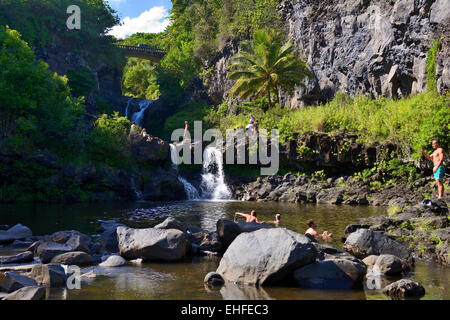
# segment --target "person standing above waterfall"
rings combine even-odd
[[[246,218],[246,222],[252,222],[261,223],[263,222],[259,222],[256,216],[256,214],[254,210],[253,209],[250,213],[250,214],[241,213],[239,212],[235,212],[235,215],[238,215]]]
[[[249,119],[249,123],[246,127],[246,131],[250,129],[253,130],[255,119],[252,115],[249,115],[250,121]]]
[[[444,150],[439,144],[438,140],[432,140],[432,146],[435,150],[430,156],[421,149],[417,151],[420,152],[429,160],[432,160],[434,165],[433,172],[434,178],[436,182],[438,189],[438,198],[442,198],[444,193],[443,179],[445,175],[445,167],[443,163],[445,156]]]
[[[185,121],[184,137],[184,139],[186,139],[188,135],[189,130],[189,126],[187,121]]]

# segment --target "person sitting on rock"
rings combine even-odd
[[[312,221],[311,219],[307,221],[307,224],[309,228],[305,233],[306,236],[312,241],[317,242],[320,237],[321,237],[326,241],[332,240],[333,236],[333,234],[332,233],[328,233],[328,231],[324,231],[321,236],[319,235],[315,229],[317,227],[313,220]]]
[[[254,210],[253,209],[250,213],[250,214],[241,213],[239,212],[235,212],[235,215],[238,215],[246,218],[246,222],[251,222],[262,223],[264,222],[259,222],[256,216],[256,214]]]

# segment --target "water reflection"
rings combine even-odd
[[[142,202],[127,203],[80,204],[68,205],[0,205],[0,224],[14,224],[21,223],[30,227],[35,235],[42,235],[61,230],[78,230],[84,233],[94,235],[101,221],[114,220],[133,227],[151,227],[171,216],[184,222],[198,226],[204,229],[215,230],[217,220],[224,217],[233,220],[235,211],[248,212],[255,209],[260,220],[274,221],[274,215],[278,213],[282,215],[281,226],[300,233],[305,233],[307,219],[314,219],[318,226],[318,231],[328,230],[336,235],[333,246],[343,247],[339,239],[347,225],[353,223],[356,218],[384,214],[386,209],[378,207],[364,207],[313,205],[306,205],[283,203],[255,202],[187,201],[166,203]],[[203,280],[206,274],[217,269],[220,259],[216,257],[201,257],[171,264],[144,263],[138,266],[130,264],[120,268],[94,268],[83,270],[85,272],[94,271],[98,275],[92,279],[85,279],[80,290],[70,290],[59,288],[48,289],[48,299],[204,299],[387,299],[381,292],[381,288],[395,280],[369,275],[363,289],[339,291],[279,287],[259,288],[229,284],[219,289],[204,288]],[[422,284],[426,291],[425,299],[450,299],[450,281],[448,269],[435,263],[418,261],[408,277]]]

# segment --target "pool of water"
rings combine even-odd
[[[281,226],[303,234],[307,228],[305,223],[309,219],[315,219],[319,232],[327,230],[336,234],[332,246],[343,247],[340,239],[346,226],[354,222],[355,218],[385,214],[386,209],[381,207],[363,207],[289,204],[266,202],[242,202],[238,201],[222,202],[196,201],[184,201],[168,203],[142,202],[94,204],[50,205],[39,204],[31,205],[0,205],[0,224],[13,225],[20,222],[32,229],[35,235],[49,234],[56,231],[74,229],[84,233],[94,235],[102,220],[115,220],[131,227],[151,227],[171,216],[184,222],[198,226],[208,230],[215,230],[216,221],[221,218],[239,221],[243,220],[234,216],[235,211],[247,213],[254,208],[259,220],[273,221],[276,213],[281,213]],[[47,299],[354,299],[387,299],[377,288],[396,279],[368,279],[363,290],[329,291],[279,287],[259,288],[229,284],[219,289],[211,289],[204,286],[203,279],[208,272],[216,270],[221,258],[216,257],[197,257],[178,263],[147,263],[116,268],[89,267],[82,272],[94,271],[97,275],[96,279],[83,280],[80,290],[56,289],[47,289]],[[421,283],[425,287],[427,294],[423,299],[450,299],[450,270],[435,263],[418,261],[415,268],[410,274],[410,278]]]

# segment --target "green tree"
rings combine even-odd
[[[82,147],[82,141],[83,131],[79,125],[78,118],[85,112],[82,100],[73,98],[70,94],[66,77],[61,77],[49,70],[47,65],[41,61],[36,61],[33,51],[20,37],[19,32],[0,26],[0,147],[22,152],[32,151],[37,148],[44,148],[61,153],[73,147]]]
[[[240,52],[232,58],[228,78],[236,81],[230,92],[231,96],[239,96],[239,98],[244,99],[266,95],[269,102],[269,107],[273,106],[273,96],[279,103],[280,90],[285,90],[291,95],[295,86],[302,85],[302,81],[307,77],[312,77],[311,73],[308,69],[305,62],[293,54],[293,44],[291,40],[283,45],[278,41],[274,32],[263,30],[259,30],[255,32],[252,42],[242,44]]]

